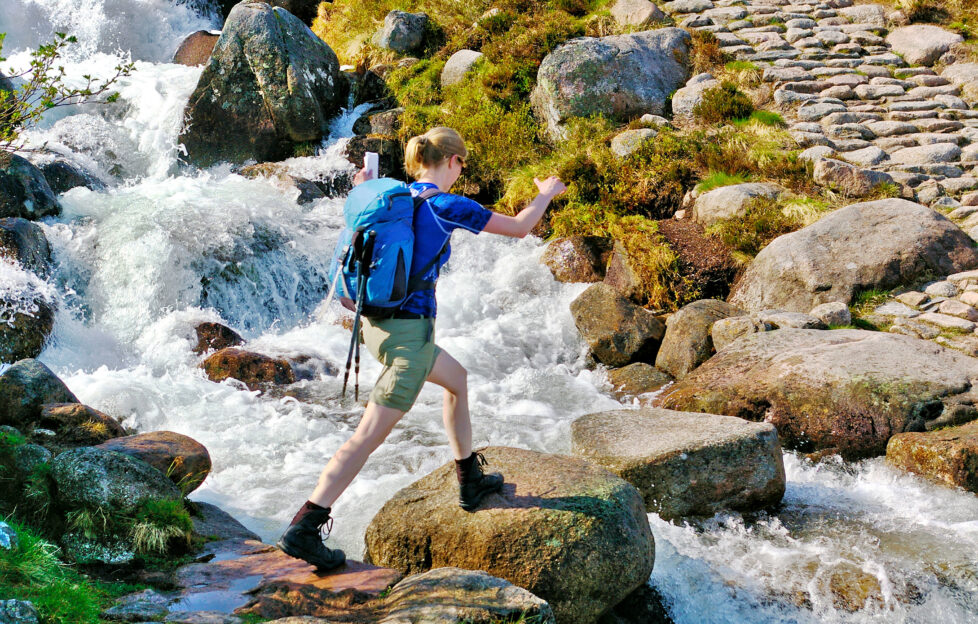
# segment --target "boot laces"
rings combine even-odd
[[[327,519],[318,527],[320,532],[321,538],[324,542],[329,538],[331,531],[333,523],[333,517],[327,517]]]

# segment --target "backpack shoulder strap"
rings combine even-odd
[[[438,252],[432,259],[416,272],[412,274],[408,282],[407,288],[408,292],[414,292],[422,290],[426,290],[434,288],[434,282],[429,280],[423,280],[423,276],[433,267],[443,254],[449,245],[450,237],[449,237]],[[416,208],[420,207],[424,202],[437,196],[443,194],[437,187],[426,189],[414,198]]]

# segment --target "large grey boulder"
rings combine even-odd
[[[0,376],[0,425],[10,425],[27,432],[40,419],[43,405],[50,403],[78,403],[79,401],[61,380],[46,366],[38,360],[25,359],[17,362]]]
[[[47,274],[51,258],[50,247],[42,229],[37,224],[22,218],[0,218],[0,257],[4,257],[19,263],[25,268],[42,276]]]
[[[751,202],[759,198],[776,199],[786,190],[779,185],[768,183],[743,183],[717,188],[702,194],[697,198],[693,207],[691,217],[706,228],[720,221],[741,218],[746,215],[747,209]]]
[[[681,88],[674,93],[672,99],[672,111],[675,118],[692,118],[695,110],[702,102],[706,91],[720,86],[722,84],[709,73],[702,73],[693,77]]]
[[[16,154],[0,154],[0,218],[11,217],[19,217],[31,220],[36,220],[49,216],[57,216],[61,211],[61,206],[41,171],[27,160]]]
[[[82,447],[62,452],[51,461],[51,474],[57,488],[59,502],[68,506],[92,509],[101,508],[111,513],[126,514],[134,512],[144,503],[155,500],[182,500],[182,493],[163,473],[143,461],[122,453],[91,447]]]
[[[886,289],[909,283],[927,275],[945,275],[978,267],[978,251],[969,237],[942,215],[922,205],[900,199],[887,199],[847,206],[798,231],[777,238],[760,252],[750,264],[728,300],[734,305],[753,312],[769,308],[806,313],[818,304],[836,301],[849,304],[860,290]]]
[[[905,61],[913,65],[921,65],[932,66],[946,52],[953,46],[963,42],[964,38],[958,34],[937,26],[925,24],[915,24],[895,29],[887,35],[886,41],[891,47],[893,51],[901,55]]]
[[[978,63],[957,63],[947,66],[941,73],[942,76],[961,88],[961,96],[971,101],[978,101]]]
[[[656,5],[648,0],[617,0],[611,8],[610,13],[618,24],[632,26],[643,26],[654,22],[663,20],[666,16]]]
[[[681,379],[713,355],[714,349],[710,331],[712,326],[716,321],[730,317],[744,315],[743,311],[723,301],[709,299],[692,302],[670,316],[666,323],[666,330],[655,361],[656,368],[665,371],[677,379]]]
[[[280,160],[293,154],[296,143],[322,140],[328,130],[328,123],[346,103],[348,84],[340,72],[338,59],[331,49],[297,18],[283,9],[258,2],[242,2],[231,10],[222,33],[190,99],[186,110],[188,121],[179,139],[187,150],[187,159],[200,167],[223,161],[240,163],[250,159],[260,161]]]
[[[813,176],[814,182],[837,191],[846,196],[859,198],[868,196],[877,190],[882,184],[895,184],[893,179],[888,173],[863,168],[832,158],[821,158],[816,161]]]
[[[459,50],[450,57],[443,68],[440,78],[442,86],[450,86],[458,83],[462,81],[467,73],[472,70],[475,64],[484,56],[483,53],[471,50]]]
[[[635,361],[651,361],[655,355],[665,331],[664,325],[650,312],[636,305],[621,295],[605,282],[592,285],[572,302],[570,308],[576,325],[597,361],[610,366],[623,366]]]
[[[417,55],[422,53],[426,42],[425,38],[429,27],[429,17],[424,13],[410,13],[393,9],[386,15],[383,26],[375,35],[373,39],[374,44],[381,48],[385,48],[404,55]]]
[[[785,492],[785,475],[780,444],[774,426],[768,423],[754,423],[735,417],[667,410],[658,408],[645,408],[638,410],[624,410],[586,415],[574,421],[571,430],[573,452],[610,470],[638,488],[642,494],[647,510],[668,520],[691,515],[710,515],[723,510],[751,510],[777,504]]]
[[[948,421],[961,422],[978,417],[978,412],[973,405],[978,396],[970,390],[978,378],[978,360],[927,341],[895,334],[857,330],[833,330],[783,329],[746,335],[727,345],[701,367],[665,391],[655,404],[670,409],[730,415],[774,424],[785,447],[808,451],[833,448],[849,459],[883,454],[890,436],[907,431],[925,431]]]
[[[458,487],[454,462],[450,462],[395,494],[370,522],[365,535],[367,562],[410,574],[446,566],[485,571],[525,589],[548,602],[558,621],[573,624],[591,623],[647,581],[654,565],[654,542],[640,493],[631,485],[610,472],[580,458],[505,447],[489,447],[483,450],[489,469],[501,471],[508,483],[500,493],[488,495],[474,514],[463,511],[458,504]]]
[[[662,114],[668,97],[688,79],[691,67],[690,55],[691,37],[686,31],[676,28],[664,28],[633,34],[597,38],[585,37],[571,40],[560,46],[544,59],[538,72],[538,84],[531,97],[535,111],[553,137],[562,137],[561,125],[571,117],[585,117],[597,114],[624,121],[647,113]]]

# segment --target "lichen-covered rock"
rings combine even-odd
[[[709,73],[702,73],[693,77],[682,87],[673,94],[672,105],[673,115],[678,118],[692,118],[695,110],[702,102],[706,91],[720,86],[722,84]]]
[[[205,65],[209,60],[215,46],[221,34],[209,31],[202,30],[188,35],[181,43],[174,55],[172,62],[178,64],[189,66],[198,66]]]
[[[125,454],[146,462],[170,478],[185,495],[198,488],[207,477],[211,469],[211,460],[206,447],[188,436],[168,431],[157,431],[147,433],[115,438],[100,444],[96,448]]]
[[[0,600],[0,621],[4,624],[40,624],[40,616],[37,610],[31,602],[23,600],[11,599],[7,600]]]
[[[49,216],[58,216],[62,208],[41,171],[27,160],[17,155],[4,153],[0,158],[0,218],[9,217],[19,217],[31,220],[36,220]]]
[[[212,350],[218,351],[225,348],[238,346],[244,343],[244,339],[236,332],[230,328],[222,324],[214,322],[203,322],[195,327],[195,331],[198,341],[193,349],[194,353],[199,355]]]
[[[6,522],[0,521],[0,549],[7,550],[15,550],[18,548],[19,544],[17,533]]]
[[[691,39],[689,34],[679,28],[664,28],[628,35],[620,35],[597,38],[586,37],[573,39],[560,46],[544,59],[538,72],[538,83],[532,97],[535,111],[553,137],[562,136],[562,124],[571,117],[586,117],[597,114],[624,121],[647,113],[662,114],[667,97],[688,79],[691,67],[690,57]]]
[[[815,307],[808,313],[812,316],[818,319],[827,326],[843,326],[851,324],[852,320],[851,313],[847,305],[841,302],[828,302]]]
[[[259,390],[263,384],[273,383],[278,384],[289,384],[295,382],[295,377],[291,367],[285,359],[275,358],[235,348],[225,348],[211,355],[200,365],[211,381],[220,382],[228,378],[233,378],[245,383],[250,390]]]
[[[57,443],[67,446],[91,446],[125,435],[125,430],[114,418],[81,403],[50,403],[42,405],[38,426],[55,432]]]
[[[723,301],[708,299],[692,302],[667,318],[666,330],[655,361],[655,366],[677,379],[682,378],[712,356],[715,351],[710,331],[716,321],[729,317],[744,315],[743,311]]]
[[[832,158],[822,158],[816,161],[813,177],[816,183],[836,190],[847,196],[859,198],[868,196],[878,189],[882,184],[894,184],[893,178],[887,173],[863,168]]]
[[[599,283],[591,286],[571,303],[571,311],[577,327],[596,359],[609,366],[623,366],[634,361],[652,361],[665,331],[664,325],[650,312],[634,304],[620,295],[610,285]]]
[[[62,452],[53,459],[51,473],[57,488],[59,502],[68,506],[94,509],[100,507],[113,513],[132,513],[143,503],[153,500],[181,500],[183,496],[178,488],[161,472],[145,462],[125,454],[92,447],[82,447]]]
[[[573,236],[554,240],[549,243],[540,259],[551,271],[558,282],[601,282],[605,276],[605,268],[609,251],[609,243],[607,239],[596,237]]]
[[[0,376],[0,424],[13,426],[23,430],[29,430],[40,417],[43,405],[47,403],[78,403],[77,399],[59,378],[39,360],[26,359],[17,362]]]
[[[40,275],[47,275],[51,258],[50,247],[42,229],[37,224],[22,218],[0,218],[0,256],[18,262],[26,268]]]
[[[714,351],[718,351],[724,348],[729,344],[742,336],[755,333],[772,330],[774,328],[759,320],[750,316],[736,316],[716,321],[710,328],[710,335],[713,342]]]
[[[261,162],[283,159],[293,154],[295,144],[321,140],[328,131],[328,123],[346,103],[348,83],[340,73],[338,60],[333,51],[298,19],[283,9],[256,2],[242,2],[233,8],[187,107],[188,122],[180,137],[190,163],[205,167],[223,160],[238,163],[251,159]]]
[[[951,487],[960,487],[978,494],[978,421],[967,424],[923,433],[904,433],[893,436],[887,445],[886,458],[887,463]]]
[[[508,482],[501,493],[487,496],[476,513],[467,513],[458,506],[458,486],[452,462],[395,494],[374,518],[366,530],[366,556],[372,563],[415,573],[446,566],[485,571],[522,587],[548,602],[559,622],[588,624],[647,581],[654,562],[654,544],[640,495],[634,487],[605,470],[577,458],[512,448],[489,447],[483,451],[491,469],[500,471]]]
[[[140,592],[123,596],[111,607],[102,612],[101,617],[107,620],[128,622],[151,621],[159,620],[169,612],[168,605],[171,599],[152,589],[146,589]]]
[[[630,155],[639,149],[648,141],[656,137],[659,133],[655,130],[650,128],[638,128],[626,130],[613,137],[610,144],[611,151],[619,157],[624,158]]]
[[[547,602],[520,587],[482,571],[467,570],[454,567],[444,567],[408,577],[391,588],[384,601],[385,615],[379,620],[380,624],[493,624],[498,622],[526,620],[543,624],[555,624],[554,614]]]
[[[429,16],[424,13],[410,13],[393,9],[386,15],[383,26],[375,35],[373,40],[374,44],[381,48],[388,49],[397,53],[407,55],[421,54],[424,50],[429,27]]]
[[[620,400],[624,400],[630,397],[635,397],[659,390],[674,380],[671,376],[649,364],[641,362],[637,362],[621,368],[609,370],[607,374],[612,388],[611,393]]]
[[[80,532],[70,531],[62,535],[60,542],[61,549],[68,561],[81,565],[120,566],[132,563],[136,556],[128,537],[115,535],[92,538]],[[135,621],[131,619],[125,621]]]
[[[665,20],[665,14],[654,4],[648,0],[617,0],[611,8],[610,13],[617,23],[628,26],[644,26],[654,22]]]
[[[857,330],[825,330],[783,329],[743,336],[728,345],[684,379],[667,389],[654,404],[669,409],[730,415],[774,424],[785,447],[807,451],[836,448],[843,457],[854,458],[881,455],[893,434],[922,430],[949,419],[957,422],[978,416],[970,389],[978,374],[978,360],[930,342],[895,334]]]
[[[471,50],[459,50],[450,57],[443,68],[440,78],[443,87],[453,85],[461,82],[479,60],[484,56],[483,53]]]
[[[393,109],[372,113],[366,114],[358,119],[354,124],[353,129],[356,134],[363,135],[371,135],[396,136],[401,126],[402,118],[406,109],[399,107]]]
[[[610,470],[638,488],[643,496],[647,510],[666,519],[673,519],[691,515],[710,515],[723,510],[754,510],[779,503],[785,491],[785,476],[780,445],[774,425],[766,423],[752,423],[735,417],[645,408],[638,410],[624,410],[586,415],[574,421],[571,430],[573,452]]]
[[[969,237],[941,214],[924,206],[901,199],[887,199],[850,205],[826,216],[810,226],[775,239],[755,257],[733,289],[729,302],[741,308],[752,311],[772,308],[795,312],[807,312],[820,303],[835,302],[850,303],[858,291],[873,289],[887,289],[910,283],[927,275],[946,275],[978,266],[978,253]]]
[[[776,198],[786,190],[776,184],[762,183],[744,183],[717,188],[702,194],[698,196],[692,210],[692,218],[706,227],[723,220],[742,218],[751,202],[759,197],[771,199]]]
[[[41,354],[53,329],[54,323],[54,309],[50,302],[40,293],[29,288],[24,291],[16,293],[0,293],[0,362],[13,362],[27,358],[35,358]]]

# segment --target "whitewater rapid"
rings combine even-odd
[[[110,107],[88,107],[51,114],[29,138],[83,165],[106,183],[105,190],[74,189],[62,195],[63,214],[42,224],[53,250],[56,269],[45,283],[7,264],[0,266],[0,290],[28,286],[59,302],[52,340],[41,356],[83,401],[142,431],[166,429],[190,435],[208,447],[215,468],[192,498],[219,504],[268,541],[274,540],[314,485],[323,464],[356,427],[363,407],[339,397],[340,379],[324,375],[275,392],[253,393],[234,381],[213,384],[197,368],[195,324],[218,320],[242,332],[250,349],[271,355],[308,355],[340,365],[345,359],[350,334],[337,325],[340,311],[325,306],[327,264],[341,225],[342,197],[299,207],[296,192],[233,174],[226,165],[200,171],[179,168],[177,140],[183,109],[202,70],[167,63],[184,34],[220,25],[216,15],[167,0],[4,0],[0,10],[0,32],[9,31],[4,53],[16,67],[57,28],[81,39],[66,65],[71,76],[110,73],[120,49],[136,61],[136,71],[120,85],[120,103]],[[787,453],[788,486],[783,507],[775,514],[725,514],[688,524],[671,524],[649,515],[657,550],[653,578],[677,623],[808,622],[978,622],[978,496],[939,487],[888,468],[880,458],[852,465],[828,462],[817,466]],[[437,342],[468,368],[475,444],[509,445],[555,453],[570,452],[569,424],[581,414],[622,407],[607,395],[604,373],[587,369],[585,351],[567,307],[586,285],[558,284],[538,261],[543,242],[459,233],[453,240],[453,259],[439,283]],[[367,524],[378,509],[399,489],[451,459],[441,422],[441,392],[430,385],[336,505],[333,544],[359,557]],[[290,160],[288,166],[305,177],[326,177],[352,169],[340,153],[363,106],[340,117],[317,156]],[[851,613],[834,602],[833,579],[842,571],[877,586],[882,599]],[[368,357],[361,372],[361,393],[367,393],[380,367]]]

